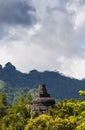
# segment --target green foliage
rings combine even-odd
[[[1,92],[0,95],[0,106],[6,106],[7,104],[6,98],[6,94],[3,92]]]
[[[85,96],[85,91],[81,90],[79,92],[80,97],[81,96]]]
[[[31,109],[30,105],[32,98],[31,93],[22,95],[18,98],[17,99],[15,103],[10,106],[7,107],[7,105],[6,94],[2,92],[1,94],[0,92],[0,130],[85,130],[85,101],[83,100],[73,100],[75,99],[67,100],[63,100],[55,104],[54,108],[49,108],[47,113],[40,115],[36,115],[32,120]]]
[[[5,82],[1,80],[0,81],[0,90],[4,90],[5,84]]]
[[[85,122],[82,122],[81,124],[77,126],[75,130],[85,130]]]
[[[20,96],[14,104],[8,108],[7,112],[4,116],[4,117],[1,118],[0,123],[0,128],[1,126],[0,130],[23,130],[25,125],[26,125],[28,119],[31,118],[31,110],[29,104],[30,103],[32,98],[31,99],[31,95],[23,95],[21,96]]]
[[[0,117],[3,117],[6,113],[7,105],[6,94],[2,92],[0,94]]]
[[[41,115],[33,119],[28,120],[28,122],[24,130],[85,130],[85,122],[84,124],[85,120],[85,101],[77,100],[73,100],[74,99],[70,100],[64,100],[60,102],[57,102],[55,106],[53,107],[55,108],[49,108],[48,112],[44,115]]]
[[[44,130],[47,126],[46,122],[47,124],[47,121],[50,121],[51,117],[47,115],[42,115],[34,119],[29,120],[27,125],[25,129],[26,130]]]
[[[35,87],[34,89],[30,89],[28,93],[29,94],[32,96],[33,99],[37,94],[37,89]]]
[[[35,96],[37,93],[37,89],[33,88],[35,89],[29,89],[29,86],[25,87],[24,86],[22,87],[18,86],[20,87],[12,86],[8,83],[1,80],[0,81],[0,92],[5,92],[7,97],[7,101],[8,105],[12,105],[17,99],[20,95],[27,94],[31,95],[32,97],[36,97]]]
[[[57,116],[54,120],[52,116],[46,115],[40,115],[40,116],[34,119],[29,120],[27,126],[26,125],[25,130],[73,130],[75,127],[74,122],[71,121],[67,119],[63,119],[58,117]]]
[[[9,84],[5,86],[5,90],[4,91],[6,92],[7,96],[8,105],[10,105],[14,103],[20,95],[26,94],[29,90],[29,88],[23,87],[18,87],[20,88],[11,86]]]

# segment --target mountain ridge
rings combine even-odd
[[[73,78],[68,77],[61,74],[59,72],[49,71],[40,72],[36,70],[32,70],[28,73],[23,73],[17,70],[16,67],[9,62],[4,66],[6,67],[2,67],[0,64],[0,80],[4,81],[6,83],[11,86],[13,87],[11,88],[20,88],[24,89],[26,88],[27,90],[37,88],[39,84],[43,83],[47,85],[46,86],[48,90],[48,91],[54,98],[59,99],[63,99],[67,98],[65,99],[74,98],[80,98],[78,92],[80,90],[85,90],[85,80],[80,80]]]

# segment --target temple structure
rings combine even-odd
[[[53,107],[55,103],[55,100],[52,98],[51,97],[49,93],[48,95],[46,88],[44,84],[40,84],[42,85],[39,85],[38,91],[38,95],[32,100],[32,112],[34,112],[40,114],[46,113],[48,111],[48,107]]]

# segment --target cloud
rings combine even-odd
[[[85,77],[84,70],[85,72],[84,62],[85,64],[85,46],[84,42],[85,40],[84,36],[85,32],[85,24],[84,26],[85,18],[85,14],[84,16],[85,8],[85,2],[82,0],[47,0],[49,1],[43,0],[34,0],[32,1],[20,0],[17,2],[16,0],[10,1],[12,0],[6,0],[9,2],[6,2],[2,1],[3,5],[3,8],[1,8],[0,15],[1,19],[0,22],[4,24],[5,31],[3,33],[3,37],[0,41],[0,61],[3,65],[4,64],[8,61],[12,62],[17,68],[18,69],[24,72],[26,72],[33,69],[37,69],[41,71],[46,70],[54,70],[59,71],[63,73],[72,77],[81,78]],[[8,6],[9,8],[8,13],[7,10]],[[2,25],[2,29],[3,31],[3,27]],[[9,24],[9,26],[6,25]],[[6,4],[6,8],[5,7]]]
[[[23,27],[29,26],[29,27],[35,24],[37,20],[35,14],[36,11],[33,4],[31,0],[7,0],[6,1],[0,0],[0,38],[4,37],[9,34],[8,33],[8,32],[10,28],[10,27],[25,26]]]
[[[26,0],[17,0],[19,1],[15,0],[10,1],[12,0],[5,0],[7,1],[0,0],[0,23],[3,24],[18,24],[27,25],[32,24],[32,23],[34,20],[33,12],[35,12],[35,8],[29,3],[26,2]]]
[[[83,26],[81,25],[84,25],[85,19],[84,10],[85,12],[85,1],[81,0],[82,1],[78,0],[74,0],[76,1],[70,1],[68,4],[68,11],[74,14],[73,15],[74,28],[77,29]]]

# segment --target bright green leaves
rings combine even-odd
[[[79,92],[80,97],[81,96],[85,96],[85,91],[81,90]]]

